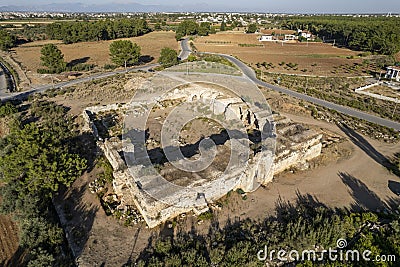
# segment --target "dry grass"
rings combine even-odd
[[[29,71],[35,72],[42,67],[40,63],[40,51],[43,45],[50,43],[56,43],[62,52],[63,52],[65,61],[69,62],[73,60],[89,57],[86,63],[101,66],[111,63],[109,55],[109,46],[112,41],[86,42],[77,43],[65,45],[60,43],[60,41],[50,41],[38,41],[22,45],[14,49],[16,53],[14,57],[17,61],[21,63],[24,68]],[[172,32],[153,32],[143,36],[132,38],[126,38],[138,44],[141,48],[142,55],[148,55],[154,57],[153,62],[157,61],[161,50],[164,47],[169,47],[178,50],[178,45],[175,39],[175,34]]]
[[[117,75],[111,77],[84,83],[70,88],[66,88],[67,92],[61,93],[63,90],[57,89],[54,94],[48,90],[46,99],[50,101],[54,101],[59,104],[70,108],[70,113],[74,115],[79,115],[86,107],[103,104],[104,105],[118,103],[128,103],[135,94],[137,89],[145,79],[150,77],[152,74],[144,73],[130,73]]]
[[[387,86],[381,85],[377,86],[375,86],[367,89],[366,91],[369,92],[385,96],[395,98],[400,98],[400,90],[396,90]]]
[[[355,63],[361,63],[363,59],[357,58],[357,53],[348,49],[333,47],[329,44],[317,43],[283,43],[267,42],[259,43],[257,34],[247,34],[241,33],[233,34],[222,33],[198,38],[193,42],[198,50],[202,51],[222,53],[233,55],[248,63],[253,64],[265,62],[272,63],[275,67],[268,70],[272,72],[318,75],[347,75],[344,73],[331,74],[342,65],[347,65],[351,66]],[[279,66],[280,62],[298,64],[297,69],[286,69],[285,65]],[[258,45],[263,44],[263,47],[240,47],[239,44],[251,44]],[[352,56],[355,59],[347,59]],[[306,69],[307,71],[300,71]]]
[[[274,34],[272,33],[279,34],[292,34],[296,33],[297,34],[296,30],[289,30],[273,29],[265,29],[260,31],[262,32],[260,33],[265,34]]]

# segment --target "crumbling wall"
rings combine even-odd
[[[305,130],[288,137],[288,132],[293,131],[297,126],[286,119],[280,121],[281,131],[285,142],[275,156],[271,151],[262,151],[256,154],[250,159],[245,174],[240,170],[233,170],[222,173],[215,173],[216,177],[223,178],[216,181],[211,181],[201,184],[203,192],[194,192],[200,195],[207,195],[207,199],[199,198],[196,208],[191,205],[177,207],[155,199],[150,196],[136,183],[119,152],[124,149],[121,144],[116,144],[116,140],[100,140],[96,126],[91,121],[91,113],[101,112],[127,108],[127,106],[109,105],[110,106],[92,107],[85,110],[83,116],[88,128],[92,131],[98,140],[98,145],[114,169],[114,178],[113,185],[115,193],[121,198],[121,202],[130,205],[134,204],[143,216],[147,224],[151,228],[181,214],[193,211],[196,215],[208,209],[207,204],[217,200],[233,189],[240,188],[247,192],[253,191],[261,184],[267,184],[272,181],[274,175],[319,156],[322,148],[321,138],[322,134],[312,130]],[[225,114],[225,116],[235,115],[242,118],[247,116],[247,107],[235,99],[226,99],[226,101],[219,101],[221,111],[230,107],[234,114]],[[183,190],[175,193],[166,192],[169,203],[187,203],[194,198],[193,191]],[[269,122],[268,113],[259,112],[258,114],[252,114],[250,123],[262,130],[265,124]],[[192,96],[191,100],[205,95],[199,92]],[[142,103],[134,103],[129,106],[141,107]],[[161,186],[155,190],[165,190]],[[178,93],[175,97],[181,97]],[[128,150],[133,148],[127,146]]]

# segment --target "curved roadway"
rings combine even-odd
[[[184,38],[186,39],[182,39],[180,43],[181,49],[181,51],[179,55],[179,59],[182,60],[186,60],[191,53],[192,52],[189,46],[188,42],[188,38]]]
[[[276,91],[281,92],[299,99],[319,105],[336,111],[347,115],[361,119],[380,125],[395,129],[395,130],[400,131],[400,123],[396,122],[386,119],[364,112],[348,107],[337,104],[317,98],[313,97],[300,93],[284,88],[277,86],[261,81],[257,79],[254,71],[249,67],[245,64],[239,60],[231,56],[222,54],[217,54],[229,60],[240,68],[241,71],[251,80],[256,84],[265,87],[269,88]]]
[[[303,100],[309,102],[328,108],[347,115],[368,121],[379,125],[388,127],[400,131],[400,123],[386,119],[364,112],[317,98],[313,97],[271,84],[258,80],[253,70],[241,61],[229,55],[221,54],[217,54],[227,59],[233,63],[252,81],[256,84]],[[50,84],[37,87],[25,92],[10,94],[5,94],[0,92],[1,101],[16,99],[26,99],[30,94],[39,93],[52,88],[58,88],[71,86],[80,83],[111,76],[116,74],[133,71],[138,71],[142,70],[145,71],[160,65],[158,64],[152,64],[146,66],[133,68],[98,74],[82,78],[76,79],[72,81],[64,82],[52,85]],[[181,52],[179,56],[181,60],[187,59],[191,52],[188,42],[188,38],[186,38],[181,41]]]
[[[126,72],[139,71],[147,71],[152,68],[160,65],[158,64],[151,64],[149,65],[129,68],[126,70],[120,70],[109,72],[104,73],[94,74],[90,76],[79,78],[69,81],[53,84],[42,85],[31,89],[27,91],[15,93],[8,93],[0,92],[0,101],[6,101],[15,99],[18,100],[22,100],[27,99],[27,97],[31,95],[36,93],[40,93],[53,88],[57,89],[59,88],[72,86],[81,83],[108,77],[118,74],[121,74]]]
[[[227,59],[233,63],[252,81],[256,84],[265,87],[269,88],[275,91],[281,92],[299,99],[319,105],[353,117],[365,120],[379,125],[388,127],[400,131],[400,123],[396,122],[386,119],[358,110],[348,107],[337,104],[324,100],[317,98],[281,87],[264,82],[258,79],[255,74],[254,70],[249,67],[241,61],[236,58],[229,55],[221,54],[217,54]],[[182,51],[189,49],[188,42],[187,38],[181,41]]]

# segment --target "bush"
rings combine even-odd
[[[198,218],[200,220],[211,220],[213,217],[213,213],[210,211],[206,211],[208,212],[205,212],[199,215]]]
[[[106,70],[113,70],[117,68],[118,67],[114,64],[105,64],[103,68]]]
[[[14,114],[18,112],[18,110],[14,105],[9,102],[5,102],[7,103],[1,105],[0,108],[0,117],[3,117],[8,116]]]

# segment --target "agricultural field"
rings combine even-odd
[[[109,45],[114,41],[83,42],[71,44],[62,44],[61,41],[56,40],[52,41],[47,40],[45,41],[37,41],[24,44],[13,49],[15,51],[14,58],[16,61],[20,62],[24,69],[36,73],[38,68],[42,68],[40,60],[40,51],[43,45],[50,43],[55,43],[63,53],[66,62],[70,62],[74,60],[82,61],[83,63],[92,64],[102,67],[106,64],[111,64],[109,53]],[[149,56],[154,58],[151,62],[155,62],[159,59],[160,52],[163,47],[168,47],[174,49],[178,49],[178,45],[175,39],[175,34],[172,32],[153,32],[139,37],[127,38],[125,39],[137,43],[141,48],[141,54],[144,56]]]
[[[318,43],[302,43],[296,42],[286,43],[264,42],[262,43],[258,41],[259,34],[229,33],[217,33],[219,34],[196,38],[193,43],[199,52],[203,51],[230,54],[236,56],[243,61],[250,64],[255,67],[257,63],[261,64],[265,62],[271,66],[268,71],[275,73],[299,74],[308,75],[333,76],[341,75],[344,76],[356,76],[362,73],[359,71],[350,71],[354,66],[362,63],[363,59],[358,56],[359,52],[352,51],[348,49],[334,47],[330,44]],[[279,34],[279,29],[274,31]],[[274,30],[268,30],[267,34]]]
[[[359,78],[329,77],[305,77],[281,74],[272,74],[264,73],[262,79],[267,82],[273,84],[278,84],[283,87],[289,88],[292,90],[338,104],[347,106],[382,117],[395,121],[400,121],[400,112],[393,112],[396,108],[396,104],[393,102],[382,100],[355,93],[354,89],[369,84],[367,79],[358,77]]]

